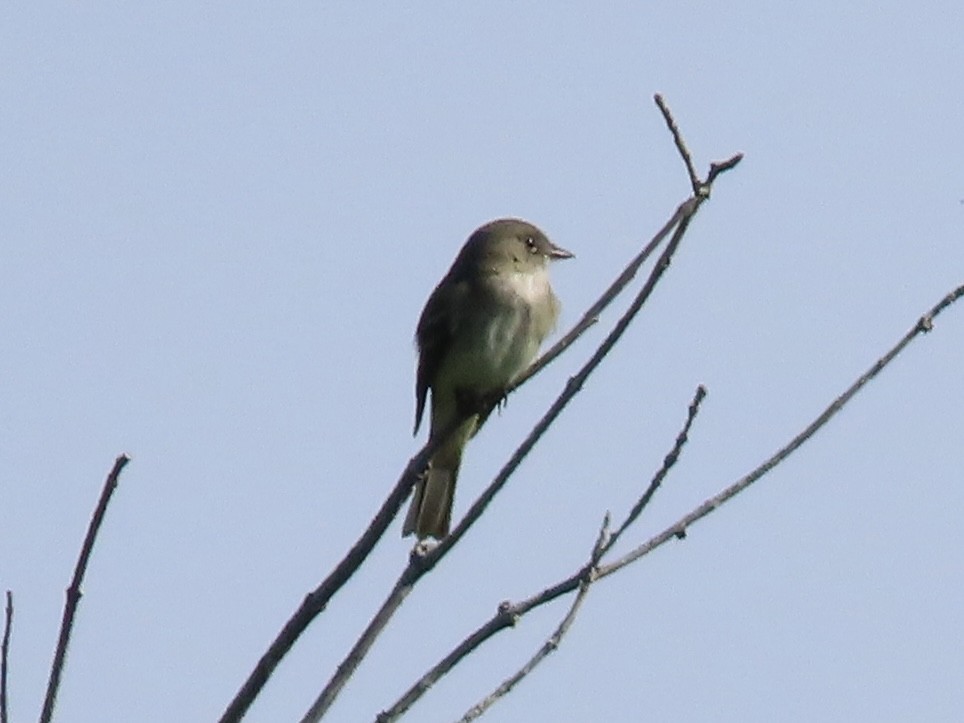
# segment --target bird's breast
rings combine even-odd
[[[458,331],[439,371],[439,377],[444,384],[476,390],[495,390],[506,386],[529,366],[534,359],[543,340],[551,330],[558,314],[558,303],[549,285],[547,273],[507,273],[490,280],[485,302],[466,310]]]

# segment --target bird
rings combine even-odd
[[[549,283],[549,263],[574,257],[572,253],[554,244],[537,226],[518,218],[502,218],[487,223],[471,233],[450,268],[428,298],[417,324],[416,339],[418,354],[414,435],[419,430],[428,395],[431,390],[430,441],[450,430],[455,421],[480,405],[480,401],[498,396],[531,365],[544,339],[551,333],[559,317],[560,303]],[[487,414],[475,412],[457,427],[435,452],[415,486],[413,498],[402,529],[403,536],[414,534],[419,541],[431,537],[442,541],[449,533],[455,488],[464,448],[486,420]]]

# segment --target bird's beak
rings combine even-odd
[[[549,258],[554,260],[569,259],[574,257],[574,254],[554,244],[550,244],[550,249]]]

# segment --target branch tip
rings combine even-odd
[[[118,484],[119,475],[130,460],[129,455],[121,454],[115,460],[114,464],[105,481],[96,507],[90,521],[74,571],[71,582],[66,592],[66,600],[57,645],[51,667],[43,708],[40,719],[41,723],[49,723],[52,717],[77,608],[82,595],[81,586],[96,539],[106,513],[107,507]]]
[[[699,178],[694,167],[691,155],[687,147],[677,124],[671,112],[662,95],[658,93],[653,97],[659,109],[669,130],[686,169],[692,190],[695,197],[704,199],[709,197],[709,183],[704,184]]]

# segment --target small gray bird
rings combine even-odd
[[[553,330],[559,314],[559,303],[550,286],[548,268],[551,260],[571,258],[573,254],[554,245],[536,226],[518,219],[499,219],[482,226],[470,236],[447,273],[429,297],[418,323],[416,337],[419,353],[416,387],[415,433],[419,429],[429,388],[432,392],[430,437],[443,432],[483,397],[499,394],[532,363],[544,338]],[[432,536],[441,541],[449,532],[455,486],[464,447],[486,420],[478,413],[465,421],[433,456],[422,479],[417,484],[403,528],[403,537],[413,533],[420,539]]]

